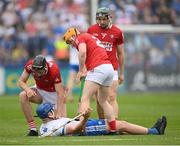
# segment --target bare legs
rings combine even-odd
[[[67,84],[68,92],[68,99],[71,103],[74,99],[72,93],[74,83],[74,79],[75,79],[77,73],[74,71],[70,71]]]
[[[104,112],[105,117],[108,121],[109,122],[114,121],[115,119],[114,112],[112,107],[108,102],[107,100],[108,98],[109,87],[101,86],[98,84],[94,82],[89,81],[85,81],[85,83],[83,93],[81,100],[81,104],[80,109],[81,112],[86,111],[90,106],[90,96],[91,98],[93,94],[99,89],[99,93],[98,100]]]
[[[30,104],[30,102],[36,103],[40,104],[42,102],[42,98],[38,95],[33,97],[28,98],[25,91],[23,91],[19,94],[21,107],[25,117],[28,122],[31,121],[33,121],[32,108]]]
[[[109,93],[108,101],[111,105],[113,107],[114,115],[115,113],[115,118],[118,119],[119,111],[119,106],[117,102],[117,93],[118,85],[118,81],[113,81],[113,83],[110,88]],[[104,112],[97,99],[97,110],[98,114],[98,115],[100,119],[104,119],[105,118],[104,113]],[[94,95],[96,95],[96,99],[99,95],[99,93],[98,93],[99,91]]]

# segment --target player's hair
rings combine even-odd
[[[77,28],[72,27],[68,29],[65,33],[63,37],[64,41],[68,44],[71,37],[74,36],[76,36],[81,33],[79,31]]]

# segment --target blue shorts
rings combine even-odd
[[[91,119],[87,121],[85,129],[84,135],[89,136],[103,135],[107,135],[109,132],[107,130],[106,121],[103,119]]]
[[[79,65],[70,65],[70,70],[76,72],[80,71],[79,70]]]

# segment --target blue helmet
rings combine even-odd
[[[47,118],[48,118],[48,113],[52,111],[54,110],[52,109],[54,109],[52,104],[50,103],[43,103],[39,105],[36,110],[37,116],[42,119]]]

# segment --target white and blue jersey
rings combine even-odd
[[[40,129],[40,135],[42,135],[46,133],[50,132],[57,128],[58,130],[53,133],[52,136],[60,136],[67,135],[66,131],[65,126],[61,126],[63,125],[72,119],[68,118],[63,118],[62,116],[62,118],[55,120],[50,121],[46,123],[41,124]],[[78,122],[79,121],[73,121],[70,123],[76,125]]]
[[[86,124],[84,135],[89,136],[103,135],[107,135],[109,133],[107,129],[106,121],[103,119],[89,119]]]
[[[102,119],[89,119],[86,123],[86,125],[83,133],[77,134],[74,135],[78,135],[93,136],[100,135],[105,135],[109,133],[107,129],[106,120]],[[46,123],[43,123],[40,127],[40,134],[43,135],[52,131],[57,128],[59,130],[57,130],[50,136],[62,136],[67,135],[66,130],[66,126],[61,126],[63,125],[72,119],[68,118],[61,118],[59,119],[50,121]],[[80,121],[73,121],[69,124],[76,126],[79,122]]]

